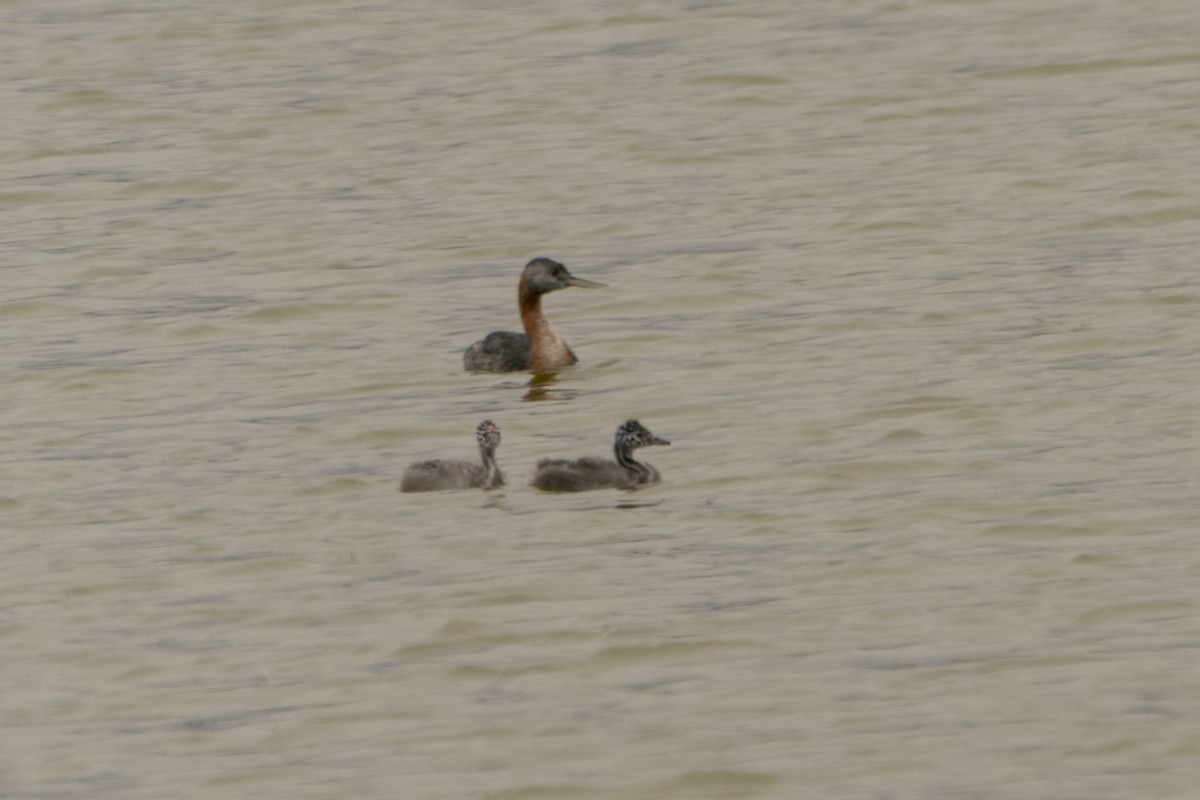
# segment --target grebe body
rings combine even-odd
[[[640,447],[654,445],[670,445],[669,441],[656,436],[636,420],[630,419],[619,426],[615,434],[614,449],[615,461],[588,457],[573,460],[543,459],[538,463],[530,485],[546,491],[581,491],[606,488],[630,489],[640,485],[659,482],[661,477],[658,471],[651,465],[635,460],[632,456],[633,451]]]
[[[470,346],[464,353],[464,368],[469,371],[494,372],[505,372],[559,368],[577,363],[578,359],[542,313],[540,300],[544,294],[570,286],[589,288],[603,287],[604,284],[576,277],[562,264],[547,258],[535,258],[526,265],[519,282],[518,299],[524,333],[497,331]]]
[[[413,492],[477,488],[490,489],[505,485],[504,477],[495,460],[495,452],[501,441],[500,428],[490,420],[485,420],[477,427],[476,438],[479,446],[482,463],[454,460],[437,459],[412,463],[404,472],[400,487],[400,492]]]

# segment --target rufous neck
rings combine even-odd
[[[519,308],[523,325],[527,334],[532,340],[539,322],[544,319],[541,309],[541,295],[530,291],[527,284],[526,278],[522,276],[519,283],[518,294]]]

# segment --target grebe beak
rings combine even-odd
[[[564,281],[567,286],[586,288],[606,288],[606,284],[584,279],[568,274]]]
[[[669,445],[672,443],[668,440],[664,439],[657,436],[652,436],[651,445]]]

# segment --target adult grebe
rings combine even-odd
[[[542,294],[570,286],[593,288],[603,287],[603,284],[573,276],[564,265],[547,258],[535,258],[526,265],[519,282],[518,295],[520,313],[525,333],[496,331],[470,346],[464,353],[464,369],[471,371],[504,372],[558,368],[575,364],[578,359],[543,315],[541,309]]]
[[[654,435],[636,420],[630,418],[616,429],[614,446],[615,462],[589,457],[573,460],[543,459],[538,462],[531,486],[548,491],[579,491],[604,488],[628,489],[642,484],[660,482],[661,476],[653,466],[634,460],[632,454],[636,448],[651,445],[669,445],[670,442]]]
[[[457,460],[445,460],[437,459],[413,463],[404,472],[400,487],[400,492],[413,492],[455,489],[480,488],[489,489],[505,485],[504,477],[495,460],[495,451],[501,440],[500,428],[490,420],[484,420],[475,430],[482,460],[481,464]]]

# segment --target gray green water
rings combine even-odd
[[[126,2],[2,4],[0,391],[0,796],[7,798],[918,798],[1190,798],[1200,780],[1200,441],[1200,149],[1200,12],[1193,2],[893,2],[366,4],[343,2]],[[516,327],[515,276],[532,255],[551,255],[609,289],[552,294],[545,309],[582,361],[548,381],[462,373],[460,350],[491,329]],[[674,444],[645,452],[665,482],[637,493],[539,494],[523,484],[538,457],[605,454],[616,424],[635,416]],[[473,428],[485,416],[502,424],[506,490],[410,496],[395,491],[404,465],[419,458],[473,456]]]

